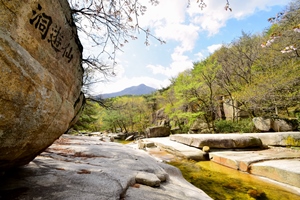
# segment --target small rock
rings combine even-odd
[[[164,173],[156,173],[156,175],[160,180],[161,182],[165,182],[167,180],[168,174]]]
[[[208,146],[204,146],[202,149],[203,152],[208,153],[210,151],[210,147]]]
[[[125,140],[126,141],[130,141],[134,139],[134,135],[132,135],[128,136]]]
[[[153,173],[143,172],[138,172],[138,173],[135,178],[136,182],[137,183],[138,183],[149,186],[154,187],[159,187],[160,185],[161,180],[154,174]]]

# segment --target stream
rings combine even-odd
[[[146,151],[151,155],[166,163],[174,166],[179,169],[186,180],[203,191],[215,200],[291,200],[300,199],[299,193],[290,188],[276,182],[243,172],[220,165],[211,161],[201,161],[197,162],[192,160],[180,159],[165,151],[157,148],[150,148]],[[119,143],[128,144],[128,141],[116,141]]]
[[[225,200],[229,199],[234,200],[249,200],[257,199],[264,200],[293,200],[300,199],[299,195],[295,194],[288,188],[256,176],[229,168],[213,162],[211,161],[203,161],[197,162],[189,160],[177,159],[167,163],[180,169],[185,179],[194,185],[202,190],[212,198],[216,200]]]

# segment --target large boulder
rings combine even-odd
[[[165,137],[169,136],[171,131],[170,128],[171,127],[159,126],[156,126],[152,127],[148,127],[146,130],[146,136],[147,138],[160,137]]]
[[[76,28],[72,19],[71,11],[67,0],[54,0],[50,1],[36,0],[16,0],[12,1],[1,1],[0,6],[0,64],[1,68],[0,85],[0,170],[29,163],[32,160],[41,152],[54,142],[57,138],[67,131],[69,127],[73,124],[84,100],[84,96],[81,92],[83,71],[81,64],[82,58],[82,47],[78,38]]]
[[[298,127],[298,123],[297,119],[274,119],[273,123],[272,124],[272,129],[277,132],[293,131],[297,129]]]
[[[299,124],[297,120],[297,119],[276,118],[263,117],[256,117],[252,120],[257,130],[264,132],[271,131],[279,132],[292,131],[298,130],[297,129]]]
[[[272,120],[270,118],[256,117],[252,119],[253,122],[256,128],[261,131],[265,132],[270,131],[270,130],[272,126]]]

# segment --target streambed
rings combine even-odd
[[[237,200],[251,200],[255,199],[266,200],[291,200],[300,199],[300,196],[292,192],[291,189],[285,187],[267,180],[265,180],[259,177],[245,173],[220,165],[211,161],[203,161],[197,162],[189,160],[175,159],[168,163],[180,169],[185,179],[194,185],[202,190],[212,198],[216,200],[236,199]]]

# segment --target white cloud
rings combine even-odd
[[[199,27],[195,26],[191,24],[187,25],[181,24],[166,24],[166,26],[164,26],[157,28],[155,32],[158,37],[160,37],[164,40],[171,40],[178,41],[182,50],[182,52],[187,51],[189,51],[193,49],[196,41],[198,38],[198,33]]]
[[[286,5],[290,0],[275,1],[273,0],[254,0],[248,1],[234,0],[230,0],[230,7],[234,10],[231,12],[224,9],[226,1],[214,0],[205,1],[207,7],[202,10],[196,5],[196,1],[191,1],[191,6],[187,11],[191,19],[192,23],[199,26],[203,31],[207,31],[210,36],[217,34],[222,27],[226,26],[226,22],[230,19],[235,19],[239,20],[253,14],[254,12],[262,10],[269,10],[271,6],[278,5]]]
[[[207,47],[207,48],[210,54],[211,53],[212,54],[213,53],[217,50],[221,48],[222,46],[222,44],[215,44],[213,45]]]
[[[199,61],[200,59],[200,61],[204,59],[206,57],[202,54],[204,53],[199,52],[193,55],[197,56],[196,57],[196,60]]]

